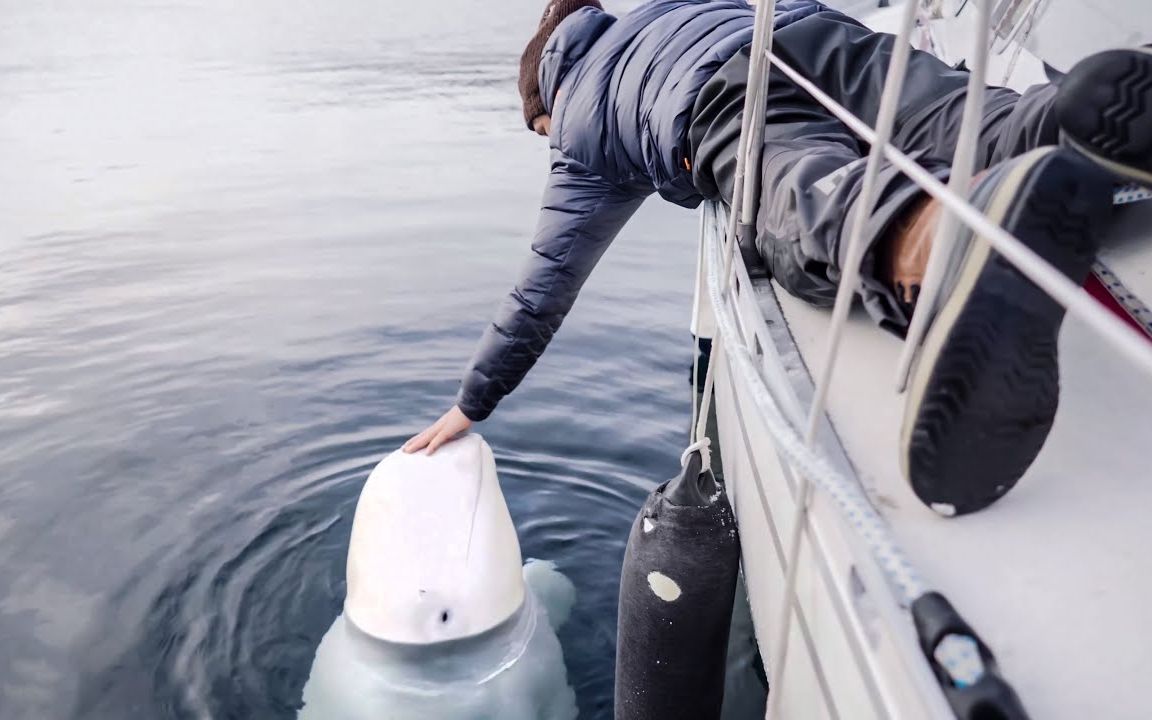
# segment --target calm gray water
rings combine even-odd
[[[546,146],[522,127],[515,83],[520,46],[533,30],[543,1],[402,3],[391,0],[61,0],[36,3],[0,0],[0,718],[292,718],[317,641],[340,609],[351,515],[360,486],[373,463],[447,407],[476,339],[524,258],[547,165]],[[548,354],[523,387],[481,429],[492,444],[526,555],[555,559],[580,590],[577,611],[561,638],[584,718],[609,718],[618,566],[633,513],[652,483],[673,473],[689,422],[688,337],[695,217],[654,201],[642,211],[607,256]]]

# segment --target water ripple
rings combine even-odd
[[[515,0],[500,6],[455,0],[399,13],[386,3],[256,0],[104,0],[11,5],[0,20],[0,256],[0,666],[0,716],[5,720],[158,718],[292,719],[319,639],[341,608],[348,537],[357,495],[373,464],[448,406],[479,335],[525,257],[548,160],[547,146],[524,129],[515,87],[521,44],[539,19],[539,0]],[[688,423],[688,334],[695,220],[648,204],[617,241],[548,352],[521,387],[480,430],[491,443],[525,557],[553,559],[577,586],[579,600],[560,638],[583,719],[610,718],[619,561],[636,508],[651,487],[675,470]]]

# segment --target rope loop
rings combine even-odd
[[[680,460],[682,468],[687,467],[689,459],[692,453],[699,451],[702,459],[702,472],[710,470],[710,453],[711,439],[704,437],[699,440],[689,445],[682,454]]]

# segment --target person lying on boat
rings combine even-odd
[[[551,163],[532,251],[522,277],[484,334],[452,409],[405,445],[408,450],[435,449],[489,414],[520,383],[557,331],[586,279],[623,225],[651,193],[691,209],[707,199],[731,202],[755,10],[742,0],[652,0],[617,18],[594,0],[552,0],[522,57],[519,86],[527,126],[550,141]],[[1037,456],[1051,427],[1058,402],[1057,336],[1064,310],[981,242],[968,242],[968,252],[955,264],[911,378],[900,450],[907,478],[923,501],[959,514],[980,509],[1009,491]],[[1022,94],[994,86],[986,93],[971,203],[1076,282],[1085,280],[1110,209],[1115,176],[1152,183],[1152,51],[1134,49],[1103,52],[1080,61],[1059,83],[1032,87]],[[849,221],[862,183],[868,147],[818,102],[774,68],[769,81],[755,237],[745,242],[784,290],[816,306],[831,306],[841,274]],[[782,0],[776,4],[774,52],[857,116],[874,125],[894,38],[812,0]],[[941,206],[886,161],[881,167],[877,206],[868,223],[860,298],[881,328],[903,335],[914,312]],[[939,178],[946,179],[957,141],[969,75],[917,50],[911,57],[892,142]]]

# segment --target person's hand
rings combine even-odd
[[[427,447],[427,454],[431,455],[442,445],[450,441],[469,430],[472,423],[456,405],[449,410],[432,425],[406,442],[403,447],[404,452],[411,454]]]

